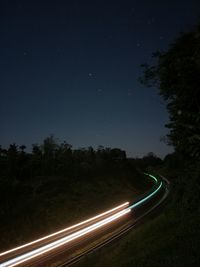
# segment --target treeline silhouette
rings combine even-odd
[[[73,150],[71,145],[66,142],[59,144],[53,136],[45,138],[42,145],[36,144],[32,145],[32,152],[25,152],[26,146],[22,145],[18,146],[15,144],[11,144],[8,149],[0,149],[0,164],[1,162],[0,175],[1,179],[8,178],[8,179],[25,180],[38,176],[50,176],[54,175],[59,176],[69,175],[74,177],[74,178],[86,175],[90,175],[97,171],[99,172],[117,162],[123,162],[126,158],[126,152],[117,148],[105,148],[100,145],[96,151],[92,147],[77,149]]]

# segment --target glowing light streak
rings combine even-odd
[[[143,173],[146,175],[150,177],[157,183],[158,181],[158,179],[154,176],[150,174],[146,173]]]
[[[160,184],[157,189],[147,196],[139,201],[128,207],[131,209],[135,208],[136,207],[146,201],[158,192],[162,186],[162,185],[163,184],[161,180]]]
[[[49,251],[59,247],[69,242],[87,234],[107,224],[108,224],[130,212],[131,211],[130,207],[125,209],[115,214],[94,224],[76,232],[58,240],[39,248],[32,251],[16,257],[15,258],[1,264],[1,267],[12,267],[22,263],[38,256],[48,252]]]
[[[42,241],[46,239],[57,235],[66,231],[68,231],[85,224],[101,217],[117,210],[126,206],[128,206],[129,202],[126,202],[112,209],[102,213],[96,216],[90,218],[77,224],[73,225],[69,227],[58,231],[51,234],[38,239],[20,246],[14,248],[4,252],[0,253],[0,256],[2,256],[15,251],[26,247],[34,244],[38,242]]]
[[[142,199],[138,201],[130,206],[114,214],[109,217],[102,219],[102,220],[84,228],[76,232],[45,245],[28,252],[9,260],[5,262],[0,265],[2,267],[9,267],[7,266],[13,267],[24,262],[57,248],[69,242],[87,234],[117,219],[131,211],[134,208],[140,205],[155,195],[159,191],[163,184],[162,180],[156,189],[151,193]],[[0,255],[4,255],[8,253],[35,243],[56,235],[57,234],[61,233],[79,226],[92,221],[105,215],[124,207],[130,203],[126,202],[114,208],[89,219],[77,224],[59,231],[29,243],[5,252],[0,254]],[[158,184],[158,179],[152,175],[146,174],[152,178]]]
[[[150,174],[148,174],[148,176],[155,180],[156,183],[158,183],[158,179],[154,176]]]

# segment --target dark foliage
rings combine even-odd
[[[130,200],[136,195],[138,191],[142,191],[150,186],[149,181],[145,180],[133,161],[127,160],[125,151],[117,148],[105,148],[100,146],[95,150],[91,147],[78,149],[74,149],[66,142],[59,143],[57,139],[53,136],[48,136],[41,145],[36,144],[32,145],[32,152],[26,152],[26,147],[22,145],[11,144],[8,149],[0,148],[0,217],[1,249],[23,243],[25,241],[30,240],[65,226],[71,222],[82,220],[86,215],[89,216],[125,200]]]
[[[143,65],[145,69],[144,76],[141,80],[144,84],[152,86],[153,85],[157,86],[162,97],[165,99],[170,117],[170,122],[166,125],[170,130],[169,136],[169,141],[174,147],[177,152],[179,152],[187,158],[196,158],[200,159],[200,25],[192,32],[182,34],[169,48],[166,52],[160,52],[154,53],[153,57],[155,58],[157,63],[153,66]]]
[[[152,86],[153,85],[158,87],[160,94],[164,99],[170,116],[167,126],[170,130],[168,137],[169,144],[173,145],[175,149],[175,153],[165,158],[165,167],[166,175],[173,177],[174,185],[176,189],[176,195],[179,201],[181,200],[184,208],[191,209],[198,207],[200,199],[198,191],[200,187],[199,162],[200,162],[200,23],[194,31],[183,34],[173,42],[166,52],[156,52],[153,56],[156,60],[156,64],[152,66],[142,65],[145,69],[143,78],[141,80],[144,84]]]
[[[151,172],[163,175],[171,181],[171,190],[167,205],[160,215],[151,221],[133,231],[120,242],[107,249],[107,251],[99,251],[94,255],[89,256],[80,266],[116,266],[136,266],[140,267],[149,266],[147,267],[156,266],[162,267],[167,266],[200,266],[199,248],[200,244],[199,218],[200,204],[200,159],[200,24],[193,32],[182,34],[169,48],[167,52],[157,52],[153,55],[156,60],[156,64],[152,66],[144,65],[145,70],[144,75],[141,81],[146,85],[158,87],[160,94],[164,99],[170,116],[170,122],[166,125],[170,130],[168,137],[169,144],[173,145],[175,149],[174,153],[166,156],[163,163],[152,154],[146,156],[143,160],[137,159],[131,160],[132,164],[143,169],[151,169]]]

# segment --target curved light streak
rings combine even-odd
[[[125,209],[103,220],[85,228],[67,236],[51,243],[49,244],[34,250],[26,253],[20,256],[15,257],[15,258],[1,264],[1,267],[13,267],[31,259],[48,252],[61,246],[69,242],[87,234],[107,224],[108,224],[130,212],[131,211],[130,207]]]
[[[8,253],[27,246],[38,242],[66,231],[94,220],[119,209],[124,207],[124,209],[116,213],[93,224],[66,236],[57,240],[28,252],[9,260],[5,262],[0,265],[2,267],[9,267],[7,266],[13,267],[31,259],[48,252],[61,246],[69,242],[87,234],[123,216],[131,211],[131,210],[140,205],[152,197],[161,189],[163,183],[161,180],[156,189],[152,192],[142,199],[125,208],[129,203],[129,202],[124,203],[112,209],[98,215],[82,222],[72,226],[64,229],[52,234],[31,242],[29,243],[5,252],[0,254],[0,255],[4,255]],[[159,182],[157,178],[149,174],[145,174],[149,176],[154,180],[156,184]]]
[[[146,201],[158,192],[162,186],[162,185],[163,184],[161,180],[160,184],[157,189],[147,196],[139,201],[128,207],[131,209],[132,209],[138,206]]]
[[[26,247],[34,244],[38,242],[42,241],[46,239],[54,236],[64,232],[67,231],[71,230],[77,227],[85,224],[101,217],[110,213],[126,206],[128,206],[129,202],[126,202],[114,208],[100,214],[96,216],[92,217],[77,224],[73,225],[69,227],[58,231],[51,234],[38,239],[20,246],[14,248],[1,253],[0,252],[0,256],[2,256],[15,251]]]
[[[157,183],[158,183],[158,179],[154,176],[150,174],[146,173],[143,173],[146,175],[150,177]]]

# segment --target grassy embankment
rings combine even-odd
[[[199,167],[196,168],[181,164],[179,167],[175,166],[175,169],[171,171],[165,167],[158,171],[162,172],[176,179],[172,180],[172,190],[168,200],[167,206],[163,210],[160,215],[150,219],[145,223],[132,231],[114,244],[100,250],[88,256],[78,264],[78,267],[93,267],[91,266],[100,267],[106,266],[110,267],[125,266],[144,267],[148,266],[157,267],[164,267],[168,266],[172,267],[179,266],[200,266],[200,257],[199,253],[200,241],[200,230],[199,226],[200,222],[200,213],[198,196],[199,192],[199,182],[197,182],[199,175]]]
[[[161,215],[148,222],[131,232],[121,240],[116,243],[97,252],[93,255],[89,256],[77,266],[95,266],[99,267],[104,266],[114,267],[119,266],[137,266],[139,267],[148,266],[199,266],[200,262],[199,257],[199,242],[200,232],[199,228],[200,218],[198,218],[194,215],[190,217],[188,215],[184,218],[180,217],[178,210],[173,212],[169,206]]]

